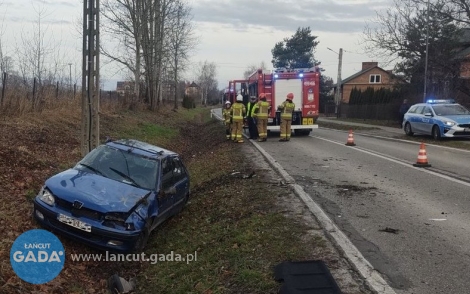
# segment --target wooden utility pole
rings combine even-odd
[[[99,145],[99,109],[100,105],[99,101],[100,97],[99,92],[100,88],[99,71],[99,0],[84,0],[83,15],[83,47],[82,70],[82,130],[81,151],[83,156]]]
[[[339,53],[336,52],[330,48],[327,47],[327,49],[337,54],[338,54],[339,60],[338,65],[337,82],[335,96],[335,113],[337,117],[338,119],[340,115],[341,91],[341,78],[342,64],[342,60],[343,50],[344,49],[340,48]]]
[[[343,50],[344,49],[340,48],[339,53],[338,73],[337,82],[337,88],[336,111],[336,115],[338,119],[340,115],[341,94],[341,84],[342,82],[341,78],[342,64],[342,60]]]

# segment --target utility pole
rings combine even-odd
[[[427,11],[426,30],[426,45],[425,64],[424,83],[424,89],[423,98],[423,102],[426,102],[427,94],[427,79],[428,63],[428,59],[429,39],[429,12],[430,0],[428,0],[427,5]]]
[[[83,10],[83,46],[82,69],[82,130],[81,151],[83,156],[99,145],[99,92],[100,88],[99,73],[99,0],[83,0],[84,5]]]
[[[327,49],[337,54],[338,54],[339,60],[338,65],[337,84],[335,95],[335,113],[337,117],[338,119],[340,115],[341,90],[341,77],[342,65],[342,61],[343,49],[341,48],[340,47],[339,54],[330,48],[327,47]]]
[[[339,53],[338,73],[337,82],[337,90],[336,108],[336,114],[338,119],[340,115],[341,91],[341,85],[342,81],[341,78],[342,64],[342,60],[343,50],[344,49],[340,48]]]

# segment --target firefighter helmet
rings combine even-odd
[[[243,97],[240,93],[236,98],[237,103],[238,102],[242,102],[243,101]]]
[[[289,100],[293,100],[294,96],[293,93],[288,93],[287,96],[288,101]]]
[[[231,102],[227,100],[225,103],[226,105],[230,105],[231,103]]]
[[[260,93],[259,96],[260,99],[266,98],[266,97],[265,93]]]

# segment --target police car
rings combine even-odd
[[[466,137],[470,138],[470,111],[461,105],[451,99],[447,100],[429,100],[425,103],[421,103],[413,105],[404,116],[404,119],[402,125],[406,135],[411,136],[416,133],[419,134],[432,135],[435,140],[439,140],[445,137]]]

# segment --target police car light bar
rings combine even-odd
[[[425,102],[430,104],[447,103],[455,103],[455,100],[453,99],[429,99]]]

